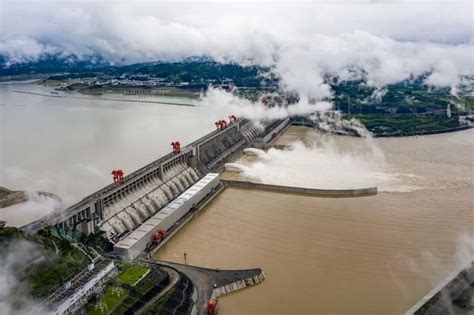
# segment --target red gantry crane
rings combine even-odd
[[[180,147],[181,145],[179,141],[174,141],[176,142],[172,142],[171,145],[173,147],[173,151],[175,154],[179,154],[180,152]]]
[[[124,174],[123,170],[119,169],[115,170],[114,169],[111,173],[113,176],[113,180],[114,182],[123,183],[124,178]]]

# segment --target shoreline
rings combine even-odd
[[[14,90],[13,93],[17,93],[38,96],[57,98],[65,98],[87,100],[91,99],[96,100],[126,102],[144,103],[155,104],[178,106],[196,107],[198,105],[184,103],[168,102],[163,101],[141,100],[126,99],[104,98],[94,98],[82,96],[59,95],[55,94],[50,95],[36,92]],[[449,133],[467,130],[474,128],[474,124],[470,124],[452,128],[437,130],[431,130],[411,132],[402,133],[380,134],[371,134],[373,138],[395,138],[406,137],[421,136],[441,134]],[[292,122],[292,125],[303,126],[315,129],[319,131],[333,135],[339,136],[362,137],[359,135],[355,135],[348,133],[344,133],[336,131],[327,131],[319,128],[315,125],[302,122]],[[90,95],[94,94],[87,94]]]
[[[395,138],[404,137],[423,136],[430,135],[443,134],[450,133],[467,130],[472,129],[474,128],[474,125],[466,125],[464,126],[460,126],[458,127],[439,130],[428,131],[412,132],[408,133],[388,134],[378,134],[380,135],[374,134],[373,137],[376,138]]]
[[[196,107],[197,106],[193,104],[179,103],[172,102],[156,101],[136,100],[130,99],[125,99],[103,98],[96,98],[76,96],[61,95],[53,94],[51,95],[33,92],[15,90],[13,93],[27,94],[28,95],[48,97],[55,98],[69,98],[69,99],[96,100],[110,101],[125,102],[147,103],[156,104],[160,104],[178,106]]]
[[[413,132],[402,133],[382,134],[375,134],[371,133],[373,138],[397,138],[419,136],[424,136],[442,134],[450,133],[468,130],[474,128],[474,124],[468,124],[470,125],[465,125],[452,128],[438,130]],[[360,138],[363,136],[347,133],[343,133],[335,131],[333,132],[322,129],[314,125],[306,123],[296,122],[298,123],[292,122],[292,125],[296,126],[300,126],[314,129],[320,131],[320,132],[337,136],[346,136],[351,137]]]

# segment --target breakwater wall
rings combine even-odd
[[[248,274],[246,275],[242,274],[241,277],[245,277],[243,279],[237,280],[233,282],[219,286],[213,290],[212,298],[216,299],[220,296],[227,294],[259,284],[265,280],[266,276],[261,269],[256,269],[249,271],[247,273],[251,272],[255,273],[252,275]],[[234,272],[235,275],[238,272]],[[234,275],[235,279],[237,277]]]
[[[261,268],[238,270],[229,270],[213,269],[172,262],[159,261],[155,261],[148,259],[144,259],[143,262],[160,266],[171,268],[183,274],[190,279],[194,287],[194,291],[192,295],[192,299],[194,303],[192,314],[207,314],[207,303],[210,298],[217,299],[217,297],[259,284],[265,280],[266,276]]]
[[[225,180],[221,181],[228,187],[239,187],[251,189],[257,189],[280,192],[314,196],[320,197],[343,198],[371,196],[377,194],[377,187],[372,187],[356,189],[317,189],[300,187],[290,186],[275,185],[269,184],[258,183],[247,181]]]

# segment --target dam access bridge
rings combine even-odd
[[[111,240],[115,243],[139,227],[178,197],[197,184],[207,173],[220,172],[226,163],[240,153],[245,148],[249,146],[258,146],[269,142],[273,139],[290,125],[290,120],[265,120],[258,122],[246,120],[233,120],[224,128],[220,128],[181,148],[180,152],[170,153],[124,177],[122,181],[113,183],[86,197],[76,204],[64,210],[55,212],[21,228],[28,232],[35,232],[47,226],[56,226],[66,230],[78,231],[87,235],[101,231]]]

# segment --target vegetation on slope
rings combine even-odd
[[[150,268],[144,266],[136,265],[130,265],[126,267],[126,268],[117,278],[118,283],[127,284],[131,286],[134,286],[137,282],[139,280],[148,272],[150,271]]]
[[[135,265],[123,264],[121,274],[107,287],[104,295],[97,302],[92,302],[88,309],[87,314],[99,315],[106,314],[122,315],[123,314],[132,314],[149,302],[167,286],[169,282],[168,274],[158,268],[154,267],[149,268],[139,265]]]
[[[426,116],[404,115],[376,114],[370,115],[355,115],[354,117],[364,124],[368,130],[377,135],[408,134],[412,133],[441,131],[444,130],[459,127],[460,125],[458,117],[448,118],[444,116]]]
[[[112,286],[108,286],[99,301],[92,307],[87,311],[87,315],[101,315],[108,314],[115,309],[117,305],[121,302],[128,293],[128,290],[120,287]]]
[[[36,235],[29,235],[16,228],[7,227],[0,230],[0,250],[5,252],[9,251],[12,256],[27,255],[15,271],[19,284],[16,290],[25,291],[32,296],[36,298],[42,298],[46,297],[60,287],[68,280],[88,265],[88,260],[87,256],[65,239],[59,239],[51,235],[50,231],[43,231]],[[17,252],[15,248],[12,244],[28,244],[26,253]]]

